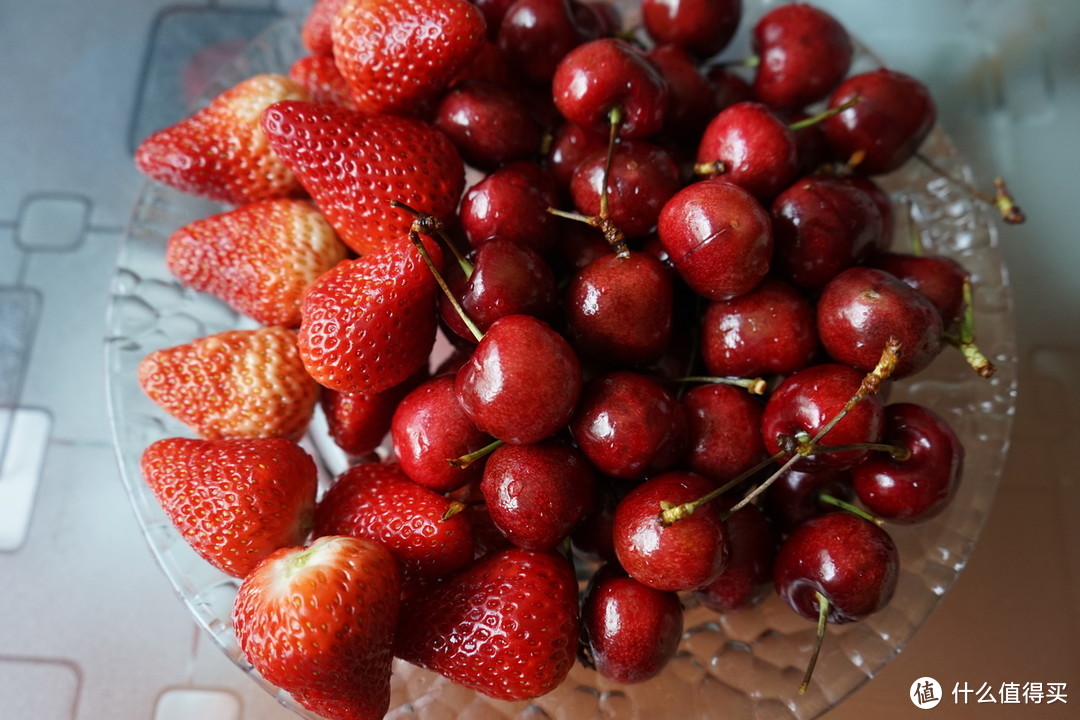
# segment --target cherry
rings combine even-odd
[[[864,190],[842,179],[826,176],[810,176],[798,180],[776,197],[770,209],[773,223],[775,250],[773,265],[777,272],[797,286],[806,289],[819,289],[843,270],[867,259],[881,244],[884,227],[880,211],[872,198]]]
[[[518,0],[470,0],[471,3],[477,6],[485,18],[488,35],[492,40],[496,38],[503,19],[509,9]]]
[[[726,179],[712,179],[691,184],[678,192],[665,204],[660,214],[658,230],[660,241],[670,256],[673,265],[689,286],[699,294],[711,300],[725,300],[749,292],[768,272],[773,246],[772,226],[767,213],[750,192],[727,181]]]
[[[486,463],[480,488],[493,522],[514,545],[528,550],[553,551],[582,519],[593,504],[596,490],[593,470],[579,451],[555,439],[529,445],[503,445],[492,452]]]
[[[936,122],[936,107],[926,86],[911,76],[884,67],[848,78],[831,94],[828,107],[837,107],[857,96],[861,99],[856,104],[824,121],[824,129],[836,157],[853,165],[857,172],[869,175],[884,174],[896,169],[914,155]]]
[[[753,28],[752,47],[759,60],[752,89],[758,100],[774,108],[786,110],[796,110],[826,98],[847,75],[853,56],[853,45],[845,28],[830,14],[809,4],[794,3],[779,6],[764,14]]]
[[[768,591],[773,575],[773,565],[778,545],[778,535],[767,517],[756,505],[750,504],[743,507],[727,518],[725,524],[730,550],[727,564],[724,570],[714,581],[695,591],[695,596],[707,607],[718,612],[730,612],[749,608],[761,601]],[[729,509],[732,503],[721,498],[717,501],[722,509]]]
[[[712,90],[712,100],[717,113],[737,103],[754,100],[752,87],[744,78],[725,65],[721,64],[712,66],[706,71],[705,75]]]
[[[599,476],[596,483],[596,491],[593,504],[582,521],[571,533],[572,546],[576,554],[592,562],[610,562],[615,560],[613,533],[613,523],[615,510],[625,493],[624,483]]]
[[[707,371],[715,376],[754,377],[769,374],[788,375],[810,364],[818,348],[814,307],[802,292],[780,279],[768,277],[750,292],[733,299],[708,303],[702,316],[701,327],[701,354]]]
[[[641,7],[642,21],[649,36],[659,44],[676,44],[699,58],[711,57],[725,48],[733,37],[742,17],[742,0],[642,0]]]
[[[459,83],[444,95],[435,111],[434,125],[448,136],[467,163],[481,169],[492,169],[508,162],[530,159],[540,153],[541,129],[522,97],[512,89],[489,82],[477,80]]]
[[[420,383],[429,377],[428,367],[424,366],[402,383],[387,390],[373,394],[359,393],[343,393],[327,388],[321,391],[320,404],[327,421],[328,431],[337,446],[350,455],[358,457],[373,451],[381,444],[390,429],[392,418],[401,400]]]
[[[456,466],[451,461],[483,448],[491,443],[491,437],[480,431],[465,413],[458,402],[453,375],[441,375],[425,381],[403,398],[393,415],[390,428],[391,438],[396,458],[407,476],[415,482],[440,492],[457,489],[481,477],[484,463],[478,462],[466,467]]]
[[[602,676],[619,683],[639,683],[656,676],[666,665],[677,649],[683,630],[683,608],[677,593],[651,588],[631,578],[617,565],[607,564],[594,574],[585,593],[582,609],[582,633],[589,659]]]
[[[574,172],[585,158],[607,150],[607,134],[592,131],[570,122],[564,122],[558,128],[553,136],[547,158],[547,167],[561,190],[568,192]]]
[[[552,177],[536,163],[521,161],[503,166],[490,174],[467,190],[462,200],[459,213],[462,228],[470,244],[476,247],[492,239],[499,238],[528,246],[542,254],[549,250],[562,222],[546,210],[558,204],[558,189]]]
[[[681,591],[699,588],[715,580],[726,567],[729,550],[727,536],[718,508],[710,502],[677,522],[665,524],[660,515],[666,506],[692,501],[714,489],[712,482],[692,472],[673,471],[655,476],[629,492],[616,509],[613,528],[616,556],[631,577],[647,586],[661,590]]]
[[[674,290],[670,272],[656,257],[643,252],[636,251],[623,254],[609,253],[594,260],[572,278],[566,291],[564,305],[567,323],[574,346],[581,352],[595,359],[608,360],[616,358],[620,364],[633,365],[649,363],[659,358],[668,346],[671,334]]]
[[[794,181],[799,169],[797,149],[794,133],[782,119],[761,102],[747,101],[731,105],[718,113],[710,122],[701,137],[696,158],[698,172],[714,176],[721,175],[730,182],[741,186],[762,201],[769,201]]]
[[[563,285],[567,284],[574,275],[598,259],[612,255],[612,247],[603,233],[590,225],[578,222],[566,222],[557,237],[550,255],[552,266]]]
[[[941,255],[919,255],[908,253],[889,252],[877,255],[870,259],[869,264],[898,278],[926,297],[937,308],[945,326],[950,326],[960,318],[964,308],[964,284],[970,276],[968,272],[957,260]]]
[[[588,459],[600,472],[613,477],[628,479],[641,479],[673,468],[682,460],[687,448],[687,420],[684,409],[675,397],[658,382],[642,374],[628,371],[616,371],[595,377],[585,387],[579,406],[570,423],[570,430],[574,440]]]
[[[892,201],[888,193],[876,182],[872,178],[862,175],[838,175],[839,179],[855,186],[864,191],[871,199],[879,210],[882,220],[882,233],[875,245],[876,252],[883,253],[888,251],[892,245],[895,228],[895,222]],[[813,128],[819,130],[824,139],[824,134],[820,125],[814,125]],[[811,129],[807,127],[804,131],[800,131],[799,136]]]
[[[960,481],[964,457],[964,449],[953,430],[943,418],[928,408],[912,403],[895,403],[885,407],[885,428],[883,442],[908,449],[910,456],[901,461],[886,455],[872,455],[852,470],[855,495],[872,514],[884,519],[907,523],[922,521],[939,514],[952,498]]]
[[[720,485],[734,479],[760,462],[766,456],[760,430],[763,407],[761,403],[742,388],[722,383],[711,383],[691,388],[682,399],[688,419],[690,447],[688,458],[689,468]]]
[[[573,350],[567,341],[542,321],[528,315],[507,315],[495,321],[479,342],[475,351],[455,377],[458,398],[465,412],[481,430],[505,442],[517,444],[535,443],[552,436],[568,422],[577,404],[582,384],[581,367]]]
[[[823,466],[804,469],[792,468],[781,474],[765,493],[763,505],[765,511],[778,529],[785,533],[789,533],[805,521],[836,509],[833,505],[821,501],[823,494],[847,502],[854,500],[851,470],[838,470]]]
[[[680,46],[673,44],[656,45],[647,52],[647,57],[656,66],[669,88],[663,135],[675,142],[698,137],[706,125],[719,110],[712,87],[692,56]]]
[[[545,82],[551,79],[559,62],[573,48],[600,35],[602,28],[599,17],[595,11],[573,0],[517,0],[505,11],[497,35],[498,44],[510,65],[520,68],[522,74],[533,81]]]
[[[864,371],[873,368],[887,339],[894,336],[901,342],[902,354],[892,377],[898,379],[918,372],[927,366],[941,351],[943,327],[940,313],[927,298],[897,278],[883,271],[867,267],[852,267],[839,274],[825,286],[817,302],[817,324],[819,337],[823,347],[834,360]]]

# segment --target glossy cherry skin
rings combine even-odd
[[[597,571],[590,581],[582,605],[582,629],[589,656],[598,672],[607,679],[626,684],[642,682],[659,674],[677,650],[683,629],[683,608],[677,593],[651,588],[631,578],[619,566],[610,564]]]
[[[937,308],[945,326],[949,328],[961,315],[964,308],[964,285],[969,276],[967,271],[957,260],[941,255],[917,255],[906,253],[889,252],[875,256],[868,262],[871,266],[889,273],[909,285],[929,300]]]
[[[642,237],[655,230],[662,207],[682,186],[678,167],[668,152],[659,146],[640,140],[620,141],[614,149],[607,179],[607,190],[610,221],[628,238]],[[576,169],[571,180],[570,192],[574,205],[580,213],[589,216],[599,216],[601,209],[601,196],[604,186],[607,153],[606,149],[584,158]]]
[[[582,387],[582,367],[569,343],[544,322],[528,315],[509,315],[497,320],[485,334],[473,353],[456,375],[456,392],[464,411],[481,430],[504,442],[519,444],[535,443],[552,436],[568,422],[575,409]]]
[[[615,562],[614,542],[612,533],[615,509],[627,491],[623,482],[599,476],[596,483],[596,492],[593,504],[582,521],[571,533],[572,546],[575,554],[593,562]]]
[[[643,374],[627,371],[617,371],[594,377],[585,388],[579,406],[570,423],[570,431],[576,443],[592,464],[604,475],[626,479],[639,479],[674,468],[683,458],[687,448],[687,421],[684,409],[675,397],[658,382]]]
[[[553,136],[547,158],[546,167],[554,178],[560,190],[568,192],[574,172],[584,159],[606,150],[608,142],[607,135],[592,131],[570,122],[561,123]]]
[[[712,87],[693,57],[677,44],[657,45],[648,51],[647,56],[663,76],[668,87],[668,107],[665,115],[663,136],[677,142],[684,137],[696,138],[719,110],[715,103],[716,98]]]
[[[846,161],[858,152],[864,154],[855,167],[858,172],[869,175],[885,174],[899,168],[916,152],[936,122],[936,107],[927,87],[912,76],[884,68],[849,77],[832,93],[828,104],[830,108],[838,107],[857,95],[861,98],[855,105],[825,120],[823,126],[834,153],[841,161]]]
[[[824,99],[835,89],[848,73],[853,55],[853,45],[845,28],[830,14],[809,4],[795,3],[778,6],[764,15],[753,28],[752,47],[759,60],[753,84],[754,94],[762,102],[777,109],[795,110]]]
[[[553,551],[593,506],[596,491],[594,472],[581,453],[568,445],[553,439],[530,445],[503,445],[492,452],[486,463],[480,488],[493,522],[514,545],[528,550]]]
[[[777,436],[806,433],[811,439],[840,411],[857,392],[864,378],[864,374],[846,365],[825,363],[807,367],[789,376],[770,394],[762,419],[762,433],[767,453],[771,455],[781,451]],[[870,395],[862,400],[835,425],[819,442],[824,446],[879,442],[884,430],[884,415],[882,401],[877,395]],[[816,453],[800,459],[794,467],[803,469],[823,465],[838,469],[850,468],[865,458],[869,450],[860,449]]]
[[[448,461],[480,449],[491,443],[491,437],[480,431],[464,412],[457,399],[454,375],[442,375],[430,379],[418,386],[402,399],[393,415],[390,431],[395,454],[401,467],[411,480],[439,492],[454,490],[480,478],[485,464],[481,460],[464,469],[452,466]]]
[[[796,179],[799,168],[799,161],[794,133],[783,119],[762,103],[751,101],[734,104],[719,112],[705,129],[698,147],[696,162],[700,165],[719,163],[718,171],[727,180],[744,188],[763,202],[768,202]]]
[[[895,403],[885,407],[886,424],[883,442],[910,450],[910,457],[900,461],[885,453],[873,454],[852,470],[854,489],[857,497],[871,513],[883,519],[895,522],[912,523],[928,519],[940,513],[953,497],[961,479],[965,451],[952,428],[941,416],[929,409],[913,403]]]
[[[726,47],[735,33],[742,17],[742,0],[641,0],[642,21],[649,36],[659,44],[671,44],[678,45],[699,58],[708,58],[718,53]]]
[[[763,508],[780,532],[788,533],[809,519],[836,510],[835,506],[822,502],[820,498],[824,494],[848,502],[854,501],[851,472],[821,466],[807,469],[791,468],[777,478],[765,493]]]
[[[435,112],[434,125],[452,141],[466,163],[481,169],[492,169],[508,162],[531,159],[540,153],[541,127],[533,117],[524,99],[510,88],[483,81],[470,81],[456,85],[443,96]]]
[[[602,29],[598,17],[594,11],[573,0],[518,0],[505,11],[497,35],[497,41],[509,64],[520,69],[523,75],[537,82],[545,82],[551,79],[559,62],[571,49],[598,36]]]
[[[706,77],[712,89],[713,103],[717,113],[737,103],[754,100],[752,88],[749,82],[732,70],[721,64],[713,66],[706,71]]]
[[[547,209],[558,205],[558,188],[550,174],[534,162],[520,161],[503,166],[469,188],[463,196],[459,212],[461,225],[470,244],[475,247],[495,238],[511,241],[528,246],[542,255],[550,249],[558,232],[560,220],[548,213]]]
[[[780,597],[795,611],[807,619],[818,620],[819,606],[815,592],[821,593],[829,602],[828,622],[842,624],[861,620],[883,608],[894,595],[899,573],[899,559],[895,544],[886,531],[869,521],[846,511],[837,511],[809,520],[793,532],[782,544],[777,554],[774,570],[774,586]]]
[[[609,361],[615,358],[620,365],[646,364],[657,359],[665,352],[671,336],[674,290],[670,271],[652,255],[637,250],[624,255],[609,253],[596,259],[574,276],[567,287],[563,304],[572,342],[577,349],[595,359]]]
[[[496,38],[503,19],[506,13],[509,9],[517,0],[469,0],[478,7],[484,16],[487,28],[488,36],[493,39]]]
[[[865,260],[878,249],[882,241],[884,226],[880,211],[870,196],[860,188],[841,179],[825,176],[810,176],[798,180],[776,197],[770,208],[773,224],[775,248],[773,266],[779,274],[800,288],[809,289],[820,288],[845,269]]]
[[[861,266],[847,269],[826,285],[817,301],[817,328],[822,345],[833,359],[868,373],[875,367],[889,338],[895,336],[901,343],[900,358],[891,375],[892,379],[900,379],[921,371],[938,355],[942,347],[943,327],[940,314],[927,298],[899,279],[881,270]]]
[[[747,293],[759,283],[769,270],[773,249],[772,227],[768,214],[750,192],[727,181],[726,177],[693,183],[679,191],[664,205],[659,218],[658,235],[675,268],[689,286],[699,294],[711,300],[725,300]]]
[[[619,562],[631,577],[648,586],[659,590],[682,591],[699,588],[715,580],[726,567],[729,551],[727,535],[716,503],[706,503],[684,518],[668,525],[663,524],[661,518],[661,502],[668,502],[676,505],[696,500],[715,489],[710,481],[695,473],[677,471],[657,475],[629,492],[616,509],[613,530],[616,554]]]
[[[767,277],[754,290],[733,299],[709,303],[701,318],[701,355],[708,373],[713,376],[754,377],[772,374],[787,375],[809,365],[815,356],[818,346],[815,309],[803,292],[778,278]]]
[[[717,579],[696,591],[695,595],[704,605],[717,612],[733,612],[754,606],[767,595],[773,575],[773,565],[778,546],[778,535],[768,518],[755,504],[745,506],[728,518],[725,523],[730,550],[726,568]],[[722,498],[717,500],[721,507],[728,508],[735,503]]]
[[[723,383],[716,383],[697,386],[686,392],[682,399],[688,417],[690,445],[688,463],[690,469],[708,478],[719,486],[737,477],[764,459],[765,453],[760,431],[763,404],[744,389]]]

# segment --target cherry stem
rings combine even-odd
[[[467,278],[471,277],[473,270],[473,264],[468,261],[455,242],[446,231],[442,222],[435,217],[417,210],[398,200],[391,200],[391,205],[411,213],[414,217],[413,229],[420,233],[432,236],[437,235],[452,253]]]
[[[448,463],[454,467],[463,469],[468,467],[478,460],[488,455],[496,449],[506,443],[501,440],[494,440],[494,441],[479,449],[456,458],[448,459]]]
[[[440,522],[444,522],[454,517],[466,509],[467,505],[459,501],[452,501],[443,514],[440,519]]]
[[[827,493],[820,493],[817,498],[822,503],[833,506],[845,511],[853,514],[878,526],[882,526],[884,521],[874,516],[863,509],[853,504]]]
[[[818,603],[818,615],[816,639],[815,646],[803,678],[799,688],[799,694],[801,695],[806,693],[822,647],[826,630],[827,620],[831,607],[828,599],[819,591],[815,591],[815,596]]]
[[[911,453],[908,448],[881,443],[856,443],[841,445],[822,445],[811,443],[812,451],[810,454],[833,453],[862,450],[880,451],[889,453],[894,460],[903,461],[910,459]]]
[[[786,451],[781,451],[773,456],[764,460],[741,474],[724,485],[695,500],[677,505],[666,501],[660,503],[661,510],[660,521],[662,526],[668,526],[690,515],[699,507],[722,495],[772,464],[779,461],[786,455]]]
[[[875,368],[863,378],[858,390],[836,416],[823,426],[810,442],[815,444],[838,424],[842,418],[865,398],[878,392],[882,383],[891,375],[900,359],[901,345],[898,339],[894,337],[890,337]]]
[[[727,168],[721,160],[709,161],[711,162],[697,163],[693,166],[694,175],[712,177],[724,174]]]
[[[995,191],[991,194],[977,189],[967,182],[946,171],[921,152],[916,152],[915,157],[933,172],[963,189],[972,196],[996,208],[1004,221],[1009,224],[1020,224],[1026,221],[1026,216],[1009,191],[1003,179],[999,177],[994,180]]]
[[[817,124],[829,118],[857,105],[862,99],[860,95],[854,95],[843,103],[833,108],[828,109],[810,117],[795,122],[788,125],[789,129],[795,132]]]
[[[672,379],[671,382],[684,383],[697,383],[724,384],[744,388],[751,394],[758,395],[764,395],[767,389],[767,382],[761,377],[753,378],[726,377],[708,376],[688,376],[686,377]]]
[[[914,213],[915,203],[910,197],[906,197],[904,201],[906,207],[909,224],[909,238],[912,256],[921,257],[924,253],[924,249],[921,231],[914,217]]]
[[[454,295],[438,270],[422,240],[419,236],[421,232],[427,235],[431,235],[429,228],[435,227],[430,222],[439,222],[436,218],[419,212],[408,234],[410,240],[421,256],[434,278],[436,282],[477,342],[483,340],[484,334],[468,316],[458,300]],[[390,203],[396,206],[411,210],[412,209],[395,200]]]
[[[588,216],[580,213],[561,210],[550,206],[546,211],[552,215],[566,219],[584,223],[601,231],[609,245],[620,256],[625,257],[629,255],[629,250],[622,232],[611,222],[610,218],[595,216]]]
[[[992,363],[981,351],[975,343],[973,297],[973,292],[970,278],[965,278],[963,285],[963,312],[959,328],[959,337],[945,335],[945,340],[960,350],[967,363],[983,378],[990,378],[997,370]]]

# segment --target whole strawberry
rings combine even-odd
[[[305,18],[300,35],[302,44],[314,55],[332,57],[333,50],[331,28],[335,16],[346,0],[316,0]]]
[[[309,201],[281,198],[254,202],[225,213],[198,220],[180,228],[169,237],[166,249],[166,262],[171,272],[187,286],[220,298],[236,310],[264,325],[299,326],[300,306],[306,288],[321,275],[346,257],[347,249],[326,220]]]
[[[242,578],[274,550],[303,543],[312,526],[317,487],[317,472],[313,459],[290,439],[273,438],[205,440],[186,438],[169,438],[152,443],[143,453],[141,463],[143,478],[172,523],[188,543],[203,559],[229,575]]]
[[[575,662],[578,639],[578,587],[571,564],[561,556],[512,548],[485,557],[422,596],[414,596],[404,602],[394,647],[397,657],[439,673],[457,683],[499,700],[533,699],[552,690],[562,682]]]
[[[151,352],[139,363],[138,382],[150,399],[206,440],[233,437],[282,437],[297,439],[302,435],[311,419],[318,394],[318,385],[306,372],[298,352],[295,331],[278,326],[252,330],[232,330],[200,338],[185,344]]]
[[[269,106],[261,119],[271,148],[289,165],[344,242],[361,255],[408,243],[408,234],[415,217],[404,209],[390,205],[395,200],[444,220],[453,215],[464,187],[464,165],[454,146],[440,131],[421,121],[390,116],[367,115],[331,105],[289,100]]]
[[[455,76],[477,54],[486,37],[486,22],[480,9],[465,0],[346,0],[336,15],[331,26],[334,58],[359,109],[372,113],[415,115],[424,102],[437,97]]]
[[[270,555],[245,578],[235,598],[232,619],[238,643],[248,661],[266,680],[291,694],[301,705],[329,720],[379,720],[389,709],[393,634],[399,608],[400,581],[393,556],[380,544],[359,538],[331,536],[316,539],[309,547],[284,548]]]
[[[398,385],[425,366],[436,337],[436,283],[416,249],[407,242],[392,249],[342,262],[319,278],[307,292],[302,307],[302,321],[299,331],[299,352],[308,373],[324,387],[344,393],[379,393]],[[431,244],[432,255],[441,258],[436,246]]]
[[[286,100],[308,100],[308,94],[298,83],[282,75],[262,74],[245,80],[213,99],[208,106],[175,124],[153,133],[141,142],[136,151],[135,160],[137,168],[151,178],[182,191],[220,202],[238,205],[263,199],[301,194],[301,187],[293,173],[269,148],[259,121],[264,109],[276,102]]]
[[[313,102],[336,105],[351,109],[356,109],[344,78],[340,73],[332,56],[320,55],[310,55],[298,59],[290,65],[288,76],[304,87]]]

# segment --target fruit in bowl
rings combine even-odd
[[[986,439],[1007,432],[1011,384],[1007,303],[980,328],[980,343],[999,370],[973,374],[952,344],[974,357],[972,290],[1001,287],[985,201],[936,171],[950,152],[942,137],[907,136],[885,149],[858,146],[859,131],[835,142],[825,125],[809,169],[802,134],[858,111],[879,119],[891,102],[828,98],[845,74],[800,88],[797,62],[750,103],[710,109],[725,131],[723,154],[708,127],[675,133],[664,119],[685,117],[662,69],[637,48],[660,43],[646,28],[619,40],[620,12],[587,2],[323,1],[252,48],[260,84],[238,77],[192,116],[146,141],[139,164],[155,181],[137,212],[114,292],[110,369],[118,443],[125,468],[160,436],[227,444],[242,431],[314,455],[322,471],[317,502],[262,503],[229,513],[231,499],[259,493],[218,482],[221,469],[253,489],[269,482],[238,461],[183,465],[185,477],[218,511],[147,497],[140,471],[125,470],[138,509],[163,538],[182,526],[193,548],[246,531],[245,561],[220,568],[228,579],[200,584],[203,569],[173,561],[183,547],[158,548],[171,577],[229,652],[311,718],[380,717],[393,708],[441,695],[510,716],[529,703],[554,716],[619,715],[621,699],[653,717],[684,717],[709,707],[710,693],[744,698],[748,717],[778,702],[799,718],[826,708],[882,664],[854,665],[846,650],[908,637],[939,596],[921,581],[923,571],[970,546],[982,517],[953,499],[964,495],[984,510],[994,485],[929,468],[903,431],[889,428],[884,407],[935,405],[934,428],[918,442],[958,442],[991,479],[1001,450]],[[841,472],[869,479],[873,462],[878,477],[930,474],[945,487],[930,511],[887,505],[870,492],[810,491],[799,525],[842,512],[851,536],[896,537],[897,567],[856,613],[800,565],[801,548],[825,546],[845,568],[863,561],[849,545],[803,538],[772,510],[770,489],[792,473]],[[206,236],[207,218],[286,200],[322,215],[319,234],[260,232],[259,243],[207,239],[202,269],[217,281],[196,288],[189,276],[151,268],[139,247],[180,215],[166,236]],[[891,194],[922,210],[905,221],[928,236],[924,254],[958,254],[969,301],[948,320],[916,284],[876,264],[890,245]],[[478,138],[514,136],[523,107],[548,139],[525,154],[486,153]],[[768,52],[775,55],[804,20],[779,11],[746,13],[747,29],[770,29]],[[220,196],[271,161],[283,165],[277,198]],[[212,164],[183,179],[189,161],[158,171],[182,153],[217,157],[220,146],[251,154],[215,178]],[[282,79],[278,48],[284,43],[296,58],[326,57],[320,82]],[[299,312],[262,325],[269,292],[301,283],[286,303]],[[802,616],[856,628],[824,643]],[[908,158],[885,177],[862,159],[886,152]],[[789,671],[814,667],[807,632],[825,655],[802,689]],[[740,510],[757,512],[767,527],[750,541]],[[626,618],[639,604],[619,595],[641,596],[658,619]],[[679,45],[702,78],[715,62]],[[492,94],[461,91],[486,82],[513,102],[487,103]],[[734,466],[717,446],[727,441],[750,453]],[[685,691],[688,705],[661,709],[658,697]],[[341,443],[345,426],[384,442]],[[833,238],[856,208],[856,239]],[[547,24],[532,30],[520,21],[525,12],[541,13]],[[795,90],[813,94],[799,109],[768,97],[802,97]],[[882,286],[919,316],[881,302]],[[197,195],[236,206],[205,213]],[[439,112],[454,92],[453,125]],[[247,282],[234,273],[253,266],[264,270]],[[288,87],[289,97],[248,90]],[[866,516],[888,507],[885,526]],[[872,320],[851,322],[853,306]]]

